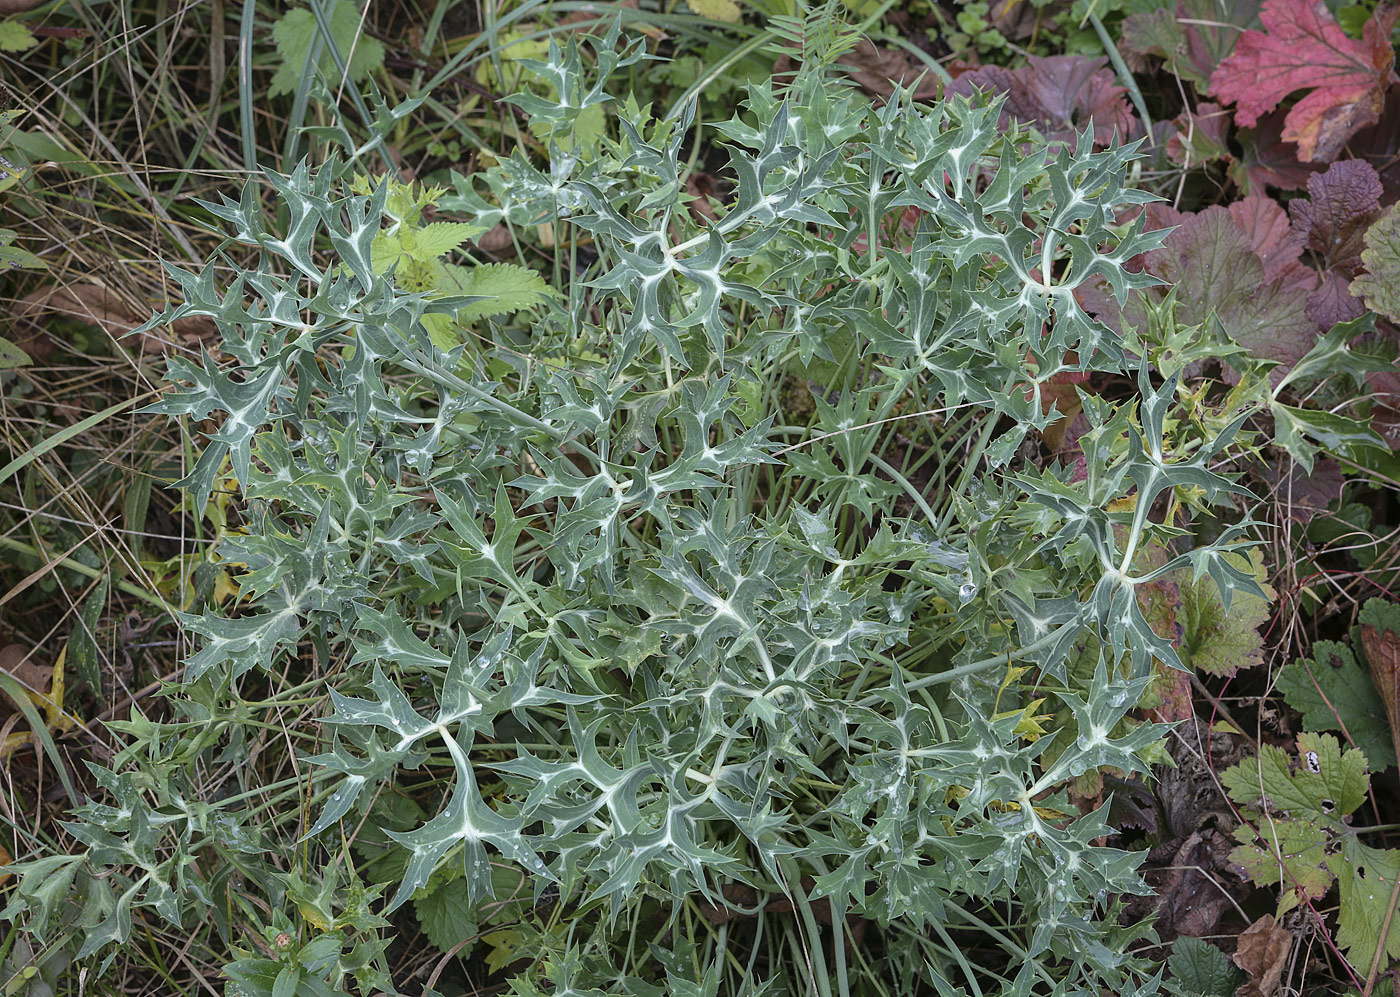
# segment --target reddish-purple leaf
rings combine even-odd
[[[1365,311],[1361,301],[1350,294],[1350,280],[1333,271],[1323,273],[1320,285],[1308,295],[1305,313],[1323,329],[1329,329],[1338,323],[1359,318]]]
[[[1299,241],[1320,258],[1327,269],[1336,271],[1349,280],[1360,272],[1364,234],[1379,215],[1383,186],[1374,168],[1363,160],[1348,160],[1334,163],[1324,172],[1310,177],[1307,184],[1309,198],[1298,198],[1290,202],[1289,209]]]
[[[1235,103],[1239,125],[1250,126],[1296,91],[1309,91],[1287,114],[1282,138],[1297,143],[1300,160],[1330,162],[1355,132],[1379,119],[1385,90],[1394,80],[1394,51],[1388,39],[1400,8],[1381,9],[1365,24],[1361,42],[1347,37],[1323,0],[1265,0],[1260,16],[1264,31],[1247,31],[1238,39],[1234,51],[1211,76],[1210,91],[1226,103]]]
[[[1385,189],[1382,199],[1383,205],[1388,205],[1400,198],[1400,86],[1392,86],[1387,93],[1380,120],[1375,124],[1359,131],[1348,143],[1347,150],[1353,157],[1364,159],[1376,169]]]
[[[1219,159],[1231,159],[1227,139],[1231,115],[1217,104],[1203,101],[1194,111],[1184,111],[1174,120],[1175,132],[1167,143],[1166,150],[1169,157],[1175,162],[1188,168]]]
[[[1229,172],[1231,178],[1247,194],[1264,194],[1266,186],[1289,190],[1303,187],[1310,176],[1319,169],[1315,164],[1299,162],[1297,145],[1282,138],[1286,114],[1282,111],[1276,111],[1262,116],[1253,129],[1243,131],[1239,136],[1242,154],[1238,162],[1231,166]]]
[[[1125,89],[1117,84],[1113,72],[1105,69],[1107,58],[1088,59],[1082,56],[1058,56],[1042,58],[1031,56],[1027,65],[1013,70],[995,66],[985,66],[958,77],[947,91],[965,96],[977,89],[988,89],[1008,95],[1003,112],[1025,123],[1036,125],[1050,142],[1071,142],[1092,123],[1097,146],[1106,146],[1117,136],[1120,141],[1132,137],[1139,126],[1125,98]]]
[[[1271,198],[1253,195],[1229,205],[1227,209],[1231,218],[1245,235],[1263,267],[1265,281],[1271,281],[1285,274],[1296,274],[1297,261],[1301,253],[1301,247],[1292,230],[1288,215],[1280,205]]]
[[[1145,255],[1143,268],[1177,288],[1177,319],[1187,325],[1204,324],[1214,315],[1232,339],[1255,355],[1280,362],[1272,375],[1276,382],[1312,346],[1321,330],[1307,312],[1308,297],[1318,286],[1317,274],[1297,261],[1301,249],[1293,237],[1285,211],[1269,198],[1252,197],[1228,207],[1215,206],[1195,214],[1184,214],[1158,204],[1148,205],[1146,222],[1149,229],[1177,225],[1162,248]],[[1081,304],[1108,324],[1141,326],[1146,317],[1142,297],[1132,297],[1121,313],[1105,306],[1106,296],[1092,289],[1079,297]],[[1158,298],[1163,291],[1156,289],[1145,293]],[[1226,368],[1224,378],[1234,381],[1234,374]]]

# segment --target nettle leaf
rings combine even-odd
[[[1378,120],[1385,92],[1393,79],[1394,52],[1389,37],[1397,15],[1395,7],[1378,11],[1365,25],[1360,42],[1347,37],[1323,0],[1264,0],[1260,14],[1263,31],[1249,30],[1240,37],[1233,52],[1210,77],[1210,92],[1226,103],[1237,104],[1236,121],[1243,127],[1253,126],[1264,112],[1271,111],[1294,91],[1309,91],[1288,113],[1281,138],[1298,144],[1299,160],[1331,162],[1353,134]]]
[[[295,92],[303,76],[313,67],[328,79],[339,80],[341,74],[334,56],[327,49],[327,40],[321,33],[315,14],[308,8],[296,7],[285,12],[273,25],[273,38],[282,61],[269,86],[269,97]],[[350,83],[357,84],[383,65],[385,50],[379,41],[362,33],[360,7],[352,0],[331,0],[324,6],[330,38],[347,67]]]
[[[412,246],[404,250],[411,256],[423,262],[443,256],[459,248],[467,241],[482,233],[478,226],[461,223],[447,222],[435,222],[415,229],[406,228],[401,239],[408,243],[407,234],[412,232]]]
[[[1233,964],[1228,956],[1217,947],[1202,939],[1183,934],[1173,942],[1171,955],[1168,960],[1168,966],[1177,983],[1187,992],[1212,997],[1230,997],[1246,979],[1245,973]]]
[[[464,273],[455,272],[451,286],[452,292],[482,297],[482,300],[467,305],[458,312],[460,317],[467,319],[504,315],[539,304],[552,292],[539,273],[529,268],[506,263],[481,264]]]

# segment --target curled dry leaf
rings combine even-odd
[[[1372,673],[1372,677],[1385,709],[1397,755],[1400,755],[1400,606],[1383,599],[1373,599],[1366,604],[1360,616],[1363,649]]]
[[[1239,997],[1270,997],[1278,991],[1294,937],[1292,932],[1276,923],[1274,916],[1266,914],[1248,927],[1239,937],[1233,962],[1248,974],[1250,980],[1238,991]]]
[[[1154,927],[1163,944],[1181,936],[1198,937],[1215,933],[1222,919],[1233,907],[1228,890],[1238,888],[1239,881],[1229,864],[1230,842],[1217,829],[1193,832],[1185,838],[1168,841],[1150,850],[1142,870],[1144,878],[1154,889],[1152,896],[1131,898],[1125,911],[1127,919],[1155,915]]]
[[[96,326],[115,339],[126,336],[145,321],[147,316],[138,314],[132,306],[103,286],[95,284],[75,284],[42,288],[27,295],[17,303],[12,313],[12,319],[18,327],[29,332],[28,338],[21,337],[20,346],[40,360],[52,352],[52,343],[47,340],[42,323],[43,316],[59,314]],[[188,341],[212,340],[219,331],[212,319],[204,316],[193,316],[177,320],[173,325],[176,335]],[[151,332],[141,336],[142,353],[159,353],[166,347],[167,341]]]

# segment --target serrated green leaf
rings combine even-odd
[[[1360,257],[1367,270],[1352,281],[1350,288],[1352,294],[1363,299],[1369,307],[1394,322],[1400,322],[1400,205],[1392,204],[1366,232],[1364,237],[1365,247]]]
[[[1381,946],[1384,927],[1389,921],[1389,930],[1384,939],[1383,964],[1400,958],[1400,917],[1394,916],[1393,903],[1396,885],[1400,880],[1400,849],[1377,849],[1353,840],[1338,853],[1329,857],[1327,866],[1337,875],[1340,903],[1337,937],[1337,944],[1347,952],[1348,960],[1359,974],[1368,974],[1375,963],[1377,949]]]
[[[1367,760],[1361,751],[1349,748],[1343,752],[1336,738],[1328,734],[1303,733],[1297,737],[1298,755],[1292,760],[1282,749],[1261,744],[1259,757],[1241,763],[1223,772],[1220,779],[1236,801],[1253,805],[1266,799],[1274,810],[1325,818],[1353,813],[1364,801],[1368,789]]]
[[[454,951],[459,944],[478,933],[465,879],[454,875],[427,892],[414,897],[414,911],[425,934],[432,945],[442,952]]]
[[[27,50],[37,44],[37,40],[28,27],[24,23],[13,18],[0,19],[0,52],[19,52]]]
[[[412,258],[424,262],[439,258],[459,248],[466,242],[482,233],[478,226],[463,223],[435,222],[417,229],[405,229],[401,237],[404,252]],[[487,293],[480,291],[468,291],[467,293]]]
[[[285,12],[273,25],[273,38],[282,61],[269,86],[268,92],[271,97],[295,92],[307,68],[308,58],[314,45],[320,55],[312,65],[329,80],[339,80],[336,61],[326,48],[313,12],[305,7],[297,7]],[[327,17],[331,38],[348,68],[350,81],[356,85],[384,64],[384,47],[379,41],[362,33],[360,10],[353,0],[326,0]]]
[[[1168,960],[1168,966],[1177,983],[1187,992],[1212,997],[1232,997],[1239,985],[1244,982],[1245,976],[1220,949],[1202,939],[1183,934],[1173,942],[1171,955]]]
[[[505,263],[479,265],[459,275],[454,288],[454,293],[478,295],[486,299],[467,305],[459,311],[459,316],[466,320],[507,314],[539,304],[550,291],[541,274],[529,268]]]
[[[1230,861],[1239,865],[1251,881],[1260,886],[1280,886],[1280,912],[1290,909],[1306,899],[1319,899],[1330,889],[1335,877],[1327,865],[1329,837],[1326,827],[1303,818],[1278,820],[1261,820],[1258,834],[1249,825],[1241,825],[1235,832],[1235,838],[1242,843],[1230,852]]]
[[[1220,775],[1233,801],[1245,807],[1246,822],[1235,831],[1240,844],[1231,854],[1231,860],[1240,863],[1256,883],[1280,885],[1280,914],[1304,899],[1321,897],[1336,878],[1341,898],[1338,941],[1361,972],[1368,972],[1400,868],[1400,851],[1374,849],[1363,844],[1347,818],[1364,802],[1370,785],[1365,756],[1355,748],[1342,751],[1335,737],[1305,732],[1297,737],[1298,755],[1292,762],[1281,748],[1261,744],[1258,758],[1245,760]],[[1400,946],[1399,925],[1389,937],[1388,945]]]
[[[1182,642],[1183,657],[1189,666],[1205,674],[1228,676],[1243,668],[1255,667],[1263,661],[1263,638],[1258,629],[1268,621],[1273,591],[1264,587],[1268,599],[1245,593],[1235,595],[1227,608],[1214,579],[1199,578],[1180,582],[1182,603],[1179,618],[1185,630]],[[1262,556],[1257,550],[1250,552],[1248,561],[1234,554],[1237,566],[1246,569],[1262,586],[1264,575]]]
[[[1386,715],[1368,670],[1358,663],[1349,647],[1336,642],[1319,640],[1313,647],[1311,656],[1291,663],[1280,671],[1275,687],[1291,707],[1301,712],[1304,728],[1310,731],[1342,731],[1355,746],[1363,751],[1375,771],[1395,765],[1395,752]]]

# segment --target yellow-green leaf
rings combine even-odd
[[[739,22],[741,15],[739,4],[734,0],[687,0],[689,7],[697,14],[708,19],[731,23]]]

